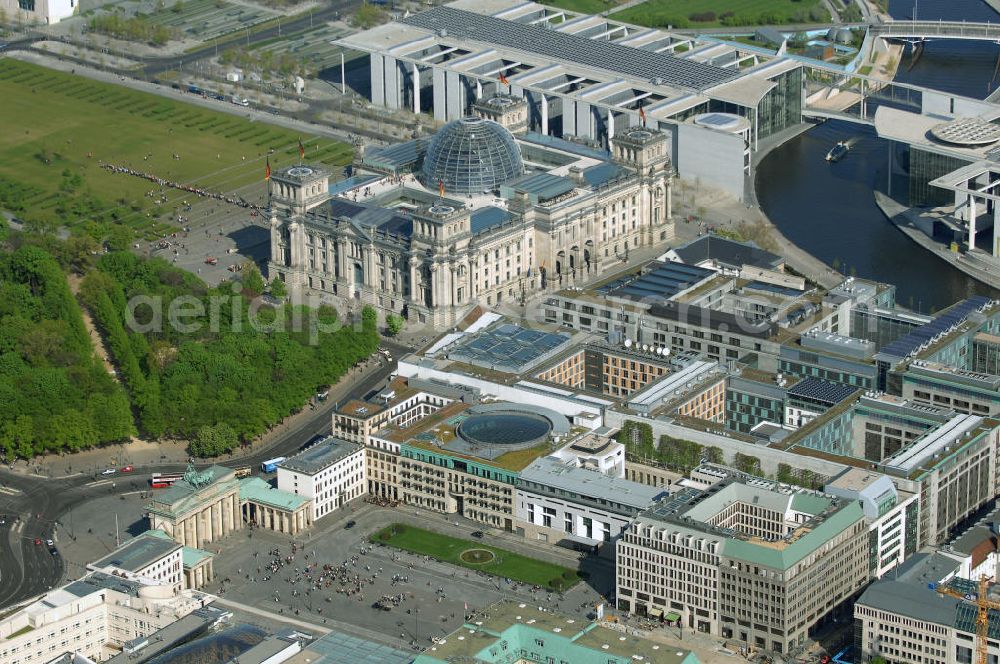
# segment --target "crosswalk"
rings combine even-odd
[[[109,479],[104,479],[100,480],[96,480],[85,484],[85,486],[90,487],[95,487],[105,485],[113,484],[113,481]]]
[[[0,486],[0,493],[8,495],[19,495],[23,492],[18,489],[12,487]]]

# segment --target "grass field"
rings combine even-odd
[[[394,524],[373,535],[371,541],[375,543],[382,543],[411,552],[432,557],[441,561],[534,585],[561,590],[574,585],[580,578],[577,572],[565,567],[531,558],[474,541],[458,539],[407,525]],[[464,551],[489,551],[494,557],[487,562],[479,564],[468,562],[461,557]]]
[[[613,8],[621,3],[615,0],[542,0],[541,4],[559,8],[575,12],[589,14],[598,14]]]
[[[272,169],[297,161],[297,140],[306,144],[308,162],[324,164],[335,172],[353,158],[353,147],[342,142],[310,136],[189,104],[5,58],[0,63],[0,146],[0,204],[26,220],[83,230],[98,238],[107,232],[109,224],[124,223],[137,231],[137,236],[150,239],[168,229],[172,213],[189,194],[166,189],[167,204],[160,204],[145,195],[158,186],[138,178],[110,173],[99,167],[99,162],[122,164],[171,180],[222,192],[231,192],[258,181],[262,199],[264,164],[269,149]]]
[[[829,14],[822,6],[820,0],[648,0],[640,4],[612,15],[615,20],[653,27],[672,26],[676,28],[725,26],[744,26],[823,22],[830,19]],[[707,20],[693,20],[691,16],[713,14],[714,18]]]

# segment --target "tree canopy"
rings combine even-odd
[[[299,306],[262,306],[244,282],[241,292],[228,283],[212,289],[195,276],[159,259],[145,260],[126,252],[104,254],[82,283],[81,294],[101,330],[128,389],[141,432],[151,437],[170,436],[192,440],[192,453],[216,455],[220,439],[231,440],[218,434],[220,425],[226,424],[240,441],[249,441],[304,405],[319,386],[335,383],[347,370],[377,349],[379,341],[375,312],[366,307],[358,324],[340,324],[333,308],[311,309]]]
[[[402,316],[395,314],[389,314],[386,318],[386,331],[389,336],[397,336],[402,330],[406,321]]]
[[[698,466],[704,460],[712,463],[721,464],[725,462],[722,450],[714,446],[706,447],[695,442],[666,435],[661,435],[658,443],[654,443],[654,434],[651,426],[647,423],[626,420],[617,434],[617,441],[625,445],[627,453],[641,462],[652,462],[685,475]]]
[[[55,258],[39,247],[25,245],[13,252],[0,254],[0,402],[3,406],[0,418],[0,450],[8,460],[18,457],[27,458],[43,452],[75,451],[97,445],[129,439],[134,430],[128,397],[94,353],[81,311]]]

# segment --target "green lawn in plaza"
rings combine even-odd
[[[265,160],[269,152],[272,170],[298,161],[298,139],[304,142],[309,162],[327,166],[335,176],[353,157],[353,148],[345,143],[303,134],[233,115],[10,59],[0,61],[0,165],[0,204],[26,220],[84,231],[100,239],[111,225],[124,224],[136,231],[137,237],[149,239],[171,228],[169,221],[184,200],[197,198],[181,191],[167,190],[167,203],[161,203],[145,194],[160,187],[140,178],[111,173],[100,167],[100,162],[125,165],[169,180],[223,193],[232,192],[255,182],[261,187],[243,192],[250,201],[263,201]]]
[[[750,26],[824,22],[830,20],[829,14],[819,0],[648,0],[642,3],[613,14],[612,19],[652,27],[692,28],[722,26]]]
[[[407,525],[394,524],[371,536],[372,543],[382,543],[417,554],[426,555],[441,561],[526,583],[559,590],[567,588],[578,582],[580,578],[577,572],[562,566],[531,558],[476,541],[459,539]],[[477,559],[486,561],[479,563],[469,561]],[[489,552],[477,556],[476,551]]]

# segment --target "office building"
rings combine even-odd
[[[7,614],[0,622],[0,664],[38,664],[48,662],[67,652],[78,653],[94,661],[104,661],[118,653],[131,641],[144,637],[206,606],[214,598],[195,591],[177,592],[173,583],[162,584],[152,580],[131,579],[102,572],[92,572],[77,580],[49,591],[40,598]]]
[[[520,471],[515,496],[517,527],[528,538],[554,543],[561,543],[608,551],[610,556],[615,548],[602,546],[611,543],[626,529],[633,518],[666,494],[665,490],[578,466],[572,461],[568,462],[549,456],[538,459]]]
[[[159,537],[147,531],[126,542],[108,555],[88,565],[88,568],[131,579],[152,580],[172,587],[175,593],[181,591],[185,587],[183,571],[183,546],[172,540]]]
[[[757,50],[751,52],[682,35],[620,23],[606,16],[585,16],[530,2],[507,0],[486,3],[460,0],[340,39],[338,45],[369,54],[370,99],[375,106],[432,114],[439,123],[461,119],[479,98],[502,92],[525,101],[528,128],[537,133],[606,147],[619,136],[640,125],[664,135],[683,178],[701,181],[742,199],[745,179],[758,140],[800,122],[803,102],[801,65],[788,58],[768,59]]]
[[[572,619],[558,613],[536,607],[505,602],[492,606],[481,618],[438,640],[414,659],[412,664],[443,664],[451,662],[480,662],[484,664],[504,664],[510,662],[527,662],[629,664],[642,661],[658,664],[699,664],[696,655],[685,649],[642,638],[641,633],[611,630],[597,623]]]
[[[311,520],[315,521],[337,510],[350,501],[358,498],[367,493],[364,445],[328,437],[283,462],[277,469],[277,485],[279,489],[308,498],[311,504]]]
[[[617,544],[616,566],[618,609],[681,623],[684,627],[738,641],[750,646],[784,653],[804,643],[810,628],[834,608],[860,591],[869,580],[869,532],[860,502],[804,490],[797,490],[765,480],[732,476],[703,489],[684,488],[639,515]]]
[[[901,494],[888,476],[857,468],[851,468],[829,482],[823,489],[826,493],[861,503],[869,529],[870,558],[868,563],[872,578],[879,578],[900,565],[917,551],[919,520],[919,500],[916,494]]]
[[[48,25],[57,23],[64,19],[71,17],[78,11],[78,0],[0,0],[0,8],[6,16],[9,22],[17,21],[26,25]]]
[[[975,583],[955,576],[960,564],[940,553],[921,553],[908,560],[898,572],[886,576],[869,586],[855,604],[854,646],[861,662],[870,662],[875,656],[898,664],[937,664],[972,663],[976,651],[977,608],[974,602],[962,600],[936,592],[943,583],[953,590],[974,600],[979,591]],[[1000,612],[988,610],[989,636],[987,651],[989,661],[995,661],[1000,655],[996,637],[1000,632]],[[989,586],[989,598],[993,603],[1000,599],[997,586]]]

